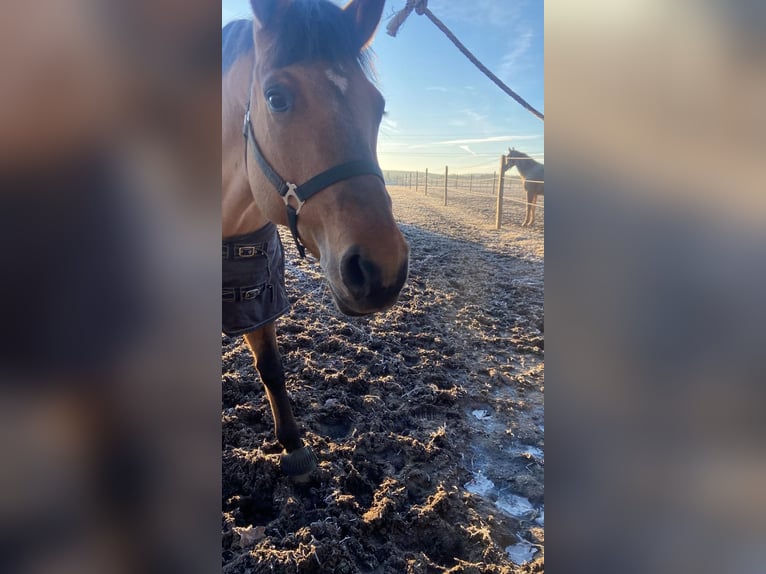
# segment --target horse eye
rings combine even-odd
[[[273,88],[265,91],[265,96],[268,104],[271,109],[276,112],[285,112],[290,106],[289,98],[287,96],[284,92],[278,89]]]

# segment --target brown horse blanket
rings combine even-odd
[[[269,223],[253,233],[225,239],[222,244],[222,314],[223,332],[230,336],[234,336],[253,331],[273,321],[291,309],[285,288],[284,273],[284,250],[276,227],[273,223]]]

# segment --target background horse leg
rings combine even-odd
[[[521,226],[524,227],[531,225],[531,220],[533,219],[532,204],[532,194],[530,191],[526,191],[525,218]]]
[[[529,194],[531,197],[527,201],[532,205],[527,206],[530,211],[530,214],[528,224],[529,228],[533,225],[535,221],[536,205],[538,197],[538,193]]]
[[[274,421],[276,437],[286,452],[281,455],[281,467],[284,473],[290,476],[308,475],[316,466],[317,460],[311,448],[303,445],[298,427],[293,415],[285,384],[285,377],[281,359],[277,344],[275,324],[271,323],[257,330],[243,335],[253,354],[256,366],[267,393]]]

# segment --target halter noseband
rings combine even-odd
[[[303,205],[308,199],[322,190],[338,182],[360,175],[374,175],[384,181],[383,175],[378,165],[368,160],[354,160],[330,168],[313,177],[301,185],[287,182],[273,169],[264,156],[256,140],[250,117],[250,103],[248,103],[244,118],[243,133],[245,140],[245,166],[247,171],[248,142],[251,142],[255,157],[262,171],[281,196],[286,206],[288,226],[290,230],[301,258],[305,258],[305,247],[300,241],[297,226],[297,218]],[[297,208],[290,204],[291,197],[296,201]]]

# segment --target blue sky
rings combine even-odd
[[[497,169],[500,156],[510,145],[544,162],[544,124],[503,92],[469,61],[430,20],[413,12],[393,39],[385,30],[388,18],[404,6],[406,0],[387,0],[382,21],[372,46],[379,88],[387,100],[387,112],[380,129],[378,152],[381,168],[440,172],[449,164],[450,173],[491,172]],[[429,0],[428,7],[474,54],[481,62],[534,107],[544,113],[544,0]],[[222,23],[251,14],[248,0],[222,0]]]

